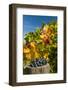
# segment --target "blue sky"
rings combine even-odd
[[[47,23],[45,24],[49,23],[49,22],[54,20],[57,21],[57,16],[42,16],[28,15],[23,15],[23,25],[24,35],[29,32],[34,32],[37,27],[41,27],[42,26],[42,22]]]

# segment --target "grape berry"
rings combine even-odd
[[[42,66],[47,64],[47,62],[44,58],[41,58],[37,59],[33,59],[30,64],[29,66],[32,67],[37,67]]]

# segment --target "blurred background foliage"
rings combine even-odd
[[[42,24],[41,28],[36,28],[36,29],[34,32],[30,32],[26,34],[25,35],[24,40],[25,40],[24,44],[23,48],[24,46],[23,52],[23,56],[24,60],[23,58],[24,62],[23,60],[24,68],[28,66],[31,62],[33,59],[37,59],[37,60],[42,57],[43,59],[44,57],[46,61],[47,59],[47,61],[50,65],[50,72],[52,73],[56,73],[57,71],[57,22],[53,21],[47,24],[43,23]]]

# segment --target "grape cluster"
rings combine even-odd
[[[30,67],[37,67],[42,66],[47,64],[47,62],[44,58],[40,58],[38,59],[33,59],[30,64]]]

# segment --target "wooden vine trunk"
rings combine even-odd
[[[49,73],[50,71],[50,66],[47,62],[47,64],[42,66],[36,67],[29,67],[30,74],[36,74]]]

